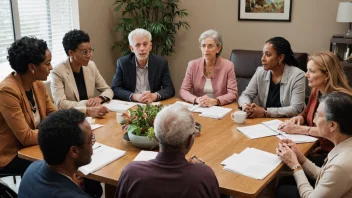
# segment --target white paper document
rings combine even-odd
[[[142,150],[135,158],[133,161],[148,161],[156,158],[156,157],[158,153],[159,152],[150,151],[146,151]]]
[[[204,108],[199,116],[207,117],[217,119],[221,119],[233,109],[229,108],[226,108],[222,107],[212,106],[213,107],[205,108]],[[196,111],[198,109],[197,107]]]
[[[247,176],[256,179],[262,180],[276,168],[282,161],[277,155],[253,148],[247,148],[239,154],[234,154],[222,162],[224,166],[224,170],[226,170]]]
[[[135,103],[122,101],[116,100],[112,100],[108,103],[104,103],[103,105],[105,106],[111,111],[122,113],[134,106],[137,104]]]
[[[249,138],[252,139],[260,138],[270,136],[274,136],[274,135],[280,139],[290,139],[296,143],[303,143],[314,142],[318,139],[317,138],[305,135],[299,134],[287,134],[284,132],[280,130],[278,130],[279,125],[284,122],[276,119],[274,120],[267,121],[261,123],[263,124],[259,124],[245,127],[237,127],[238,130]]]
[[[188,107],[189,111],[194,112],[195,109],[199,108],[199,105],[195,104],[187,103],[188,102],[177,101],[176,104],[181,104],[187,107]]]
[[[86,119],[90,125],[91,126],[91,130],[94,130],[103,126],[105,126],[100,124],[95,124],[95,119],[94,119],[91,117],[86,117]]]
[[[96,142],[93,146],[93,150],[92,161],[88,164],[79,168],[79,172],[80,170],[84,175],[88,175],[88,174],[96,171],[125,155],[126,151],[121,150],[104,145]]]
[[[261,137],[274,136],[279,134],[273,130],[272,130],[266,126],[262,124],[258,124],[256,125],[241,127],[237,127],[238,130],[250,139],[263,138]]]
[[[303,143],[314,142],[318,140],[317,138],[310,136],[299,134],[281,134],[283,135],[279,135],[275,136],[282,140],[283,139],[291,139],[293,142],[298,143]]]

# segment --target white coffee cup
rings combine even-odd
[[[119,124],[123,124],[125,121],[124,116],[123,118],[122,113],[117,112],[116,115],[116,119]]]
[[[231,119],[235,121],[235,123],[239,124],[243,124],[245,122],[246,118],[246,112],[242,111],[237,111],[231,114]]]

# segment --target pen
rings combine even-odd
[[[101,145],[98,146],[93,149],[94,150],[95,150],[101,147]]]

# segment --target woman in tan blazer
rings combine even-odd
[[[63,45],[66,53],[69,57],[61,63],[55,66],[51,74],[51,90],[55,104],[57,105],[58,109],[62,109],[75,108],[89,116],[96,117],[101,117],[108,113],[108,109],[100,104],[111,100],[113,96],[113,91],[106,83],[96,66],[94,62],[90,60],[94,50],[91,48],[89,35],[81,30],[72,30],[65,34],[63,41]],[[101,94],[96,97],[95,93],[96,89]]]
[[[351,159],[352,146],[352,95],[340,92],[332,92],[324,96],[319,105],[313,121],[317,127],[319,135],[331,141],[335,147],[330,151],[321,168],[317,166],[305,157],[291,140],[283,140],[279,145],[276,151],[277,154],[289,168],[293,170],[294,179],[284,178],[280,181],[275,197],[281,198],[282,197],[288,198],[293,197],[312,198],[319,197],[323,198],[337,197],[348,198],[352,197],[352,157]],[[312,187],[306,176],[306,175],[315,180],[315,185]]]
[[[52,68],[51,63],[51,54],[45,41],[39,39],[27,37],[24,37],[12,44],[8,51],[8,60],[14,72],[7,76],[0,84],[0,172],[8,174],[23,174],[30,162],[17,157],[17,152],[21,149],[25,147],[38,144],[38,131],[37,126],[47,115],[56,110],[47,93],[44,84],[40,81],[45,81],[49,73]]]

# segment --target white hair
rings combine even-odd
[[[150,32],[146,30],[141,28],[138,28],[130,32],[128,36],[129,44],[129,45],[133,46],[134,42],[133,44],[133,38],[136,36],[146,37],[150,40],[148,41],[152,41],[152,37]]]
[[[186,142],[190,135],[191,135],[196,131],[195,124],[193,116],[186,106],[180,104],[174,104],[166,107],[161,110],[157,115],[154,122],[154,128],[155,134],[160,143],[166,145],[179,148],[183,144]]]
[[[215,30],[209,29],[211,30],[208,30],[202,33],[199,38],[199,43],[201,43],[204,39],[208,38],[212,38],[215,42],[218,47],[221,47],[220,51],[215,55],[218,56],[221,54],[223,47],[222,37],[220,33],[219,33]]]

